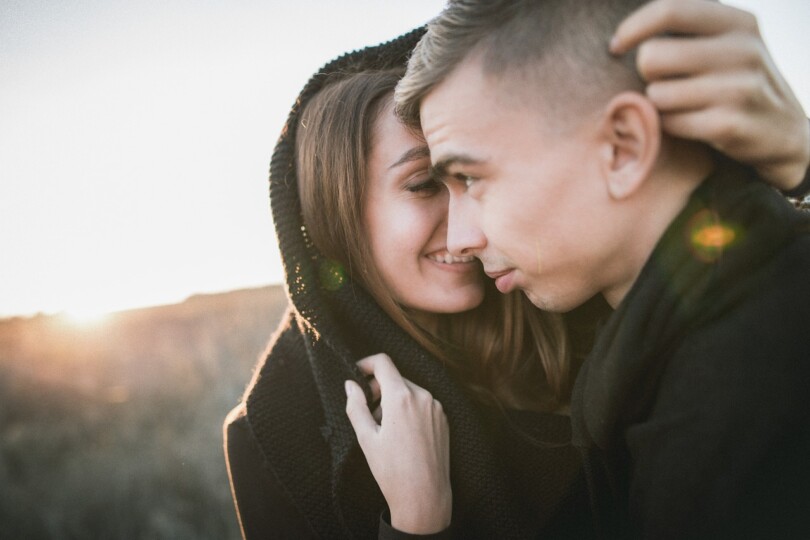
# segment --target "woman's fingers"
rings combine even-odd
[[[382,421],[382,391],[380,383],[377,378],[378,374],[385,380],[386,388],[392,391],[396,388],[400,388],[404,386],[405,380],[399,373],[389,356],[383,353],[364,358],[356,363],[361,372],[365,374],[367,383],[369,387],[371,395],[371,399],[369,406],[372,415],[378,424]]]
[[[368,406],[371,410],[371,415],[378,426],[382,423],[382,416],[383,412],[382,403],[382,390],[376,374],[381,373],[388,389],[399,388],[405,387],[409,381],[402,378],[389,356],[383,353],[364,358],[356,363],[361,372],[365,374],[367,383],[369,387],[371,395],[371,400]]]
[[[366,376],[366,381],[369,386],[371,393],[371,400],[372,404],[379,403],[381,396],[381,392],[379,384],[375,377],[372,375]]]
[[[449,469],[449,426],[441,405],[428,391],[402,377],[389,357],[384,354],[378,354],[363,359],[357,363],[359,369],[367,378],[373,394],[380,397],[380,406],[371,413],[358,384],[347,380],[347,412],[369,466],[389,506],[393,527],[403,531],[418,534],[426,534],[443,530],[448,526],[452,512],[452,494]]]
[[[404,380],[388,355],[381,353],[364,358],[356,363],[360,370],[367,376],[373,377],[381,392],[384,396],[384,389],[395,389],[404,386]]]
[[[372,412],[372,415],[377,424],[381,424],[383,416],[381,415],[383,414],[381,405],[377,405]]]
[[[758,25],[755,17],[748,12],[715,2],[704,0],[656,0],[643,6],[626,18],[619,26],[610,44],[611,53],[618,54],[624,53],[650,38],[662,34],[714,35],[736,30],[742,30],[758,34]]]
[[[346,413],[354,429],[361,447],[364,447],[365,441],[369,440],[370,436],[376,433],[379,427],[377,423],[374,419],[366,403],[365,395],[359,385],[355,381],[348,380],[344,382],[347,397],[346,408]]]

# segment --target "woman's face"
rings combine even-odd
[[[484,294],[483,274],[475,257],[453,257],[446,251],[448,194],[443,186],[429,177],[430,158],[425,141],[417,137],[398,121],[394,114],[392,100],[388,101],[380,113],[374,128],[372,151],[368,162],[368,185],[365,192],[364,211],[364,224],[369,235],[373,262],[396,300],[405,307],[424,312],[453,313],[470,310],[482,302]]]

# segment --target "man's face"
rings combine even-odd
[[[608,197],[604,186],[598,179],[599,161],[588,157],[605,150],[597,145],[595,137],[587,129],[588,122],[564,132],[554,133],[544,115],[540,101],[528,98],[525,89],[510,101],[506,83],[484,75],[477,59],[468,58],[423,100],[420,111],[423,129],[433,161],[449,189],[448,248],[454,255],[476,255],[501,292],[521,288],[536,306],[553,311],[566,311],[578,305],[602,290],[613,269],[606,255],[610,250],[610,223],[600,223],[601,209]]]

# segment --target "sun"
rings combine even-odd
[[[99,325],[105,321],[109,315],[109,311],[104,309],[88,307],[87,308],[75,309],[70,309],[64,312],[65,316],[70,323],[76,326],[87,327]]]

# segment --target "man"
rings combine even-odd
[[[810,384],[810,291],[810,221],[741,166],[720,158],[704,145],[661,134],[661,120],[630,58],[614,59],[604,49],[614,27],[643,1],[548,0],[451,3],[416,49],[397,94],[398,108],[409,123],[421,122],[435,170],[449,188],[448,248],[456,255],[475,255],[503,293],[519,287],[539,308],[566,312],[600,293],[615,310],[598,335],[594,349],[579,373],[572,400],[573,442],[582,449],[596,521],[603,536],[687,537],[809,537],[810,527],[810,407],[803,395]]]

